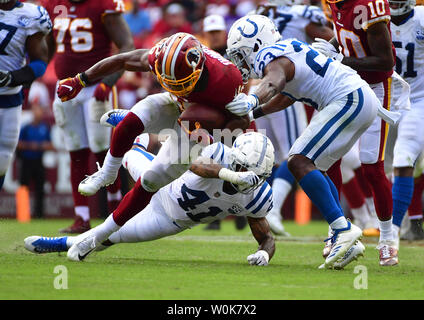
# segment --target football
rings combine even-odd
[[[229,121],[233,118],[231,113],[226,110],[222,110],[208,106],[200,104],[192,104],[184,111],[183,111],[179,118],[180,121],[188,122],[189,126],[188,127],[190,131],[196,130],[196,122],[200,123],[200,127],[206,130],[211,134],[213,133],[213,129],[223,129]],[[184,126],[187,127],[187,125]]]

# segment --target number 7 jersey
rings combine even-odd
[[[43,0],[43,3],[49,14],[53,23],[53,30],[56,43],[55,68],[56,74],[59,79],[63,79],[75,76],[76,74],[84,71],[99,61],[110,56],[111,52],[112,44],[104,25],[104,17],[108,14],[118,14],[125,11],[123,0],[88,0],[80,2],[72,2],[68,0]]]

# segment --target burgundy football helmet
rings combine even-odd
[[[205,60],[206,59],[201,44],[193,35],[185,33],[178,33],[166,39],[159,52],[155,64],[155,73],[159,82],[165,90],[177,96],[185,96],[191,93],[200,77],[202,72]]]

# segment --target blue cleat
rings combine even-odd
[[[65,252],[69,250],[66,243],[68,237],[48,237],[32,236],[28,237],[24,240],[26,250],[31,251],[29,252],[40,254],[44,253],[57,252]]]
[[[114,127],[116,127],[125,117],[130,111],[125,109],[115,109],[107,112],[101,117],[100,122],[103,126]]]

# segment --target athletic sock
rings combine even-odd
[[[83,221],[89,221],[90,219],[89,207],[87,206],[75,206],[75,214],[83,219]]]
[[[383,161],[380,161],[374,164],[362,164],[365,176],[373,191],[374,202],[377,215],[380,220],[386,220],[391,219],[392,215],[392,195],[391,186],[385,174]]]
[[[322,173],[318,170],[313,170],[304,176],[299,182],[300,185],[311,200],[317,207],[321,212],[328,223],[330,224],[340,217],[344,217],[341,209],[338,202],[335,201],[331,188],[327,180]]]
[[[343,211],[340,204],[340,200],[339,194],[337,188],[330,177],[329,176],[325,176],[325,177],[330,188],[331,192],[332,195],[334,200],[338,205],[343,215]]]
[[[409,220],[416,216],[417,219],[423,218],[422,195],[424,188],[424,177],[422,174],[420,177],[415,180],[415,182],[413,194],[410,205],[408,209]]]
[[[340,159],[332,165],[326,172],[327,174],[330,178],[337,191],[337,195],[340,196],[340,195],[342,184],[341,164],[341,159]]]
[[[96,236],[96,240],[100,242],[100,243],[108,239],[109,236],[113,233],[120,229],[121,226],[115,223],[113,216],[113,214],[110,214],[103,223],[88,231]]]
[[[72,194],[74,202],[74,207],[88,207],[88,197],[81,195],[78,191],[78,187],[80,183],[85,177],[88,173],[89,163],[90,150],[87,148],[79,150],[70,152],[71,163],[70,164],[70,177],[72,190]]]
[[[275,178],[272,185],[273,193],[273,207],[272,211],[276,211],[280,213],[286,199],[292,189],[292,185],[287,182],[286,180],[278,178]]]
[[[384,221],[379,220],[380,238],[380,242],[383,241],[390,241],[394,240],[394,234],[392,226],[392,218],[388,219],[390,220]]]
[[[296,181],[294,177],[288,168],[288,162],[286,159],[278,168],[275,173],[275,179],[279,178],[284,180],[291,185],[293,185]]]
[[[414,186],[414,182],[413,177],[405,177],[395,176],[394,182],[392,190],[393,200],[393,224],[400,227],[404,216],[410,204],[412,198]]]

